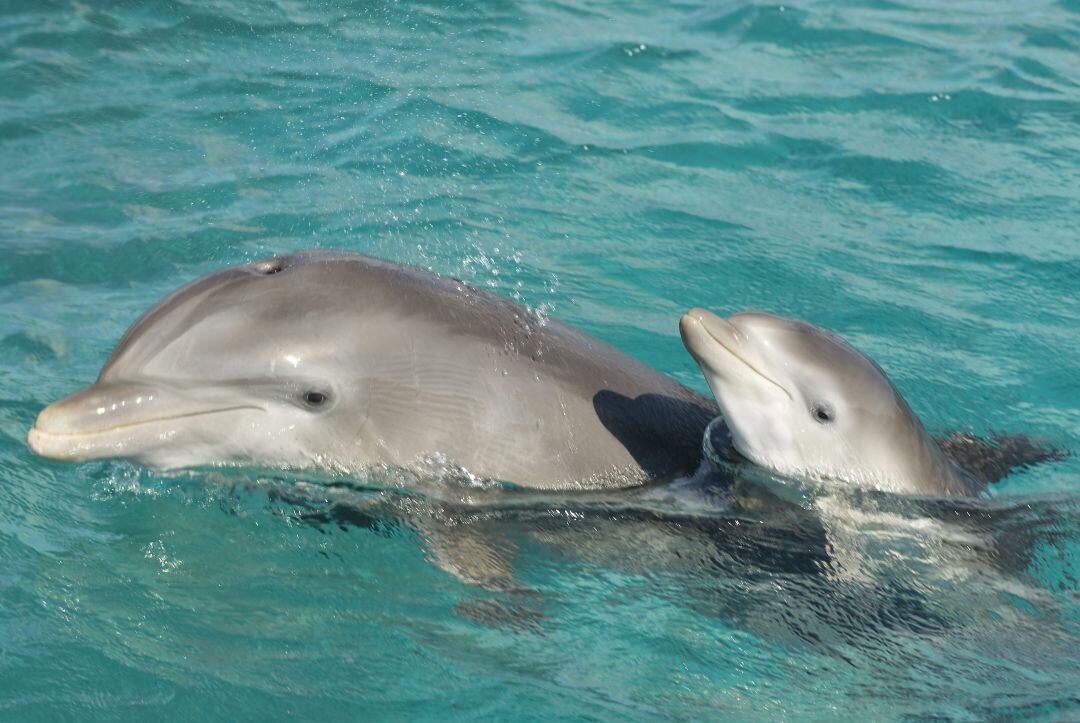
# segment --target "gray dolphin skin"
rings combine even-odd
[[[222,464],[251,464],[357,473],[380,465],[423,470],[450,467],[477,477],[538,489],[621,488],[694,471],[701,459],[701,433],[719,412],[714,402],[587,334],[552,319],[542,323],[521,305],[451,278],[349,252],[315,250],[223,269],[187,284],[146,312],[125,334],[92,385],[42,410],[27,439],[36,454],[59,460],[126,458],[160,469]]]
[[[742,312],[725,319],[697,307],[681,318],[680,329],[684,344],[699,365],[722,410],[735,450],[755,464],[788,477],[835,481],[892,492],[936,496],[959,496],[979,494],[985,485],[948,458],[877,364],[836,335],[804,321],[757,312]]]

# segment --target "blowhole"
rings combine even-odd
[[[284,260],[279,258],[275,258],[255,263],[253,267],[256,272],[262,275],[272,275],[280,272],[284,270],[286,265]]]

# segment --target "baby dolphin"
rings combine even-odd
[[[833,333],[800,320],[756,312],[739,313],[725,319],[697,307],[681,318],[680,331],[686,348],[699,365],[722,410],[735,448],[752,463],[784,476],[817,480],[834,480],[889,492],[939,496],[975,495],[984,489],[982,482],[948,458],[877,364]]]
[[[497,480],[533,488],[563,489],[628,487],[666,476],[692,473],[700,462],[702,431],[719,412],[714,402],[577,329],[553,320],[541,321],[517,303],[450,278],[348,252],[307,251],[225,269],[189,283],[154,306],[132,325],[106,362],[94,384],[42,410],[27,438],[33,452],[59,461],[125,457],[161,469],[221,464],[314,468],[353,473],[384,466]]]

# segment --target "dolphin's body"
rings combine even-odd
[[[680,329],[686,348],[697,361],[722,410],[736,451],[755,464],[784,476],[877,489],[888,492],[934,496],[974,496],[986,488],[983,480],[959,466],[927,432],[923,425],[877,364],[836,335],[806,322],[759,312],[743,312],[724,319],[703,309],[693,309],[681,319]]]
[[[668,476],[692,473],[700,462],[702,431],[719,412],[714,402],[583,332],[554,320],[541,323],[519,304],[450,278],[348,252],[310,251],[224,269],[186,285],[146,312],[124,335],[94,384],[42,410],[27,440],[37,454],[61,460],[128,458],[162,469],[215,464],[253,464],[355,472],[383,465],[426,471],[449,468],[480,477],[538,489],[621,488]]]

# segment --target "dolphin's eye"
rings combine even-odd
[[[828,406],[822,405],[815,405],[811,410],[811,414],[816,421],[823,424],[832,422],[835,417],[834,412]]]
[[[314,391],[305,392],[304,399],[306,404],[312,407],[317,407],[325,404],[328,399],[327,395],[323,393]]]

